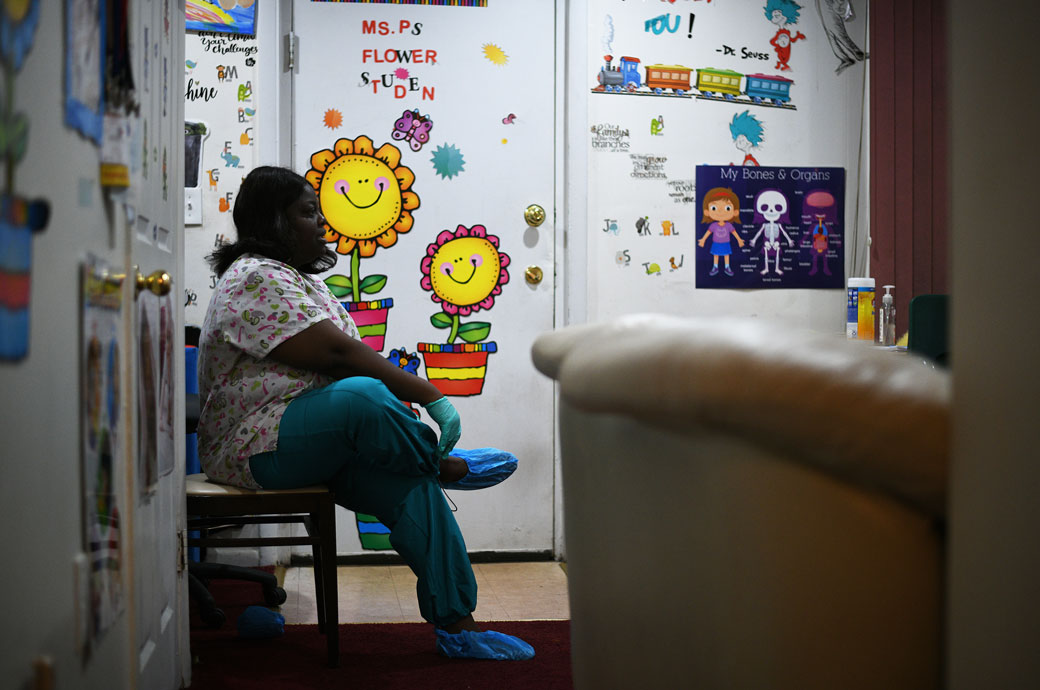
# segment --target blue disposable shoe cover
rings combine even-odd
[[[440,654],[450,658],[493,659],[491,660],[526,660],[535,657],[535,651],[532,646],[517,637],[493,631],[476,632],[464,630],[456,634],[451,634],[439,628],[436,630],[437,648]]]
[[[274,638],[284,634],[284,617],[279,613],[260,606],[248,606],[237,619],[237,626],[239,637],[253,639]]]
[[[494,448],[482,448],[466,450],[456,448],[451,454],[464,460],[467,464],[469,469],[467,474],[461,479],[457,481],[443,484],[444,489],[463,490],[472,490],[485,488],[493,486],[507,479],[517,469],[518,461],[516,456],[509,452]]]

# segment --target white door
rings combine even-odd
[[[531,365],[530,348],[534,338],[554,324],[554,0],[489,0],[481,7],[295,1],[293,23],[297,39],[293,93],[293,166],[315,184],[340,262],[324,277],[349,306],[368,344],[433,382],[450,397],[463,418],[460,448],[497,447],[513,451],[521,461],[515,475],[500,486],[477,492],[452,492],[469,550],[546,552],[553,548],[553,387]],[[341,553],[380,547],[350,513],[340,511],[339,546]],[[525,209],[535,204],[545,210],[543,224],[525,221]]]
[[[135,21],[135,31],[138,84],[140,141],[146,161],[135,158],[135,177],[132,189],[132,213],[126,227],[128,277],[139,273],[147,282],[127,288],[128,341],[133,365],[130,383],[135,442],[131,452],[130,500],[134,506],[133,535],[133,600],[136,688],[178,688],[190,671],[187,635],[187,573],[180,570],[179,534],[184,530],[184,413],[183,306],[177,295],[182,292],[183,258],[183,71],[177,67],[184,62],[184,3],[145,3]]]

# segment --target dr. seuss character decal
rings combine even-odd
[[[326,220],[326,242],[335,243],[335,252],[350,257],[350,274],[333,274],[324,280],[336,297],[350,299],[342,302],[357,324],[363,341],[378,351],[383,350],[388,311],[393,305],[393,298],[362,301],[362,295],[377,295],[387,283],[387,276],[377,274],[361,277],[361,258],[373,257],[378,247],[389,248],[397,242],[398,235],[410,231],[413,225],[412,212],[420,206],[420,198],[411,188],[415,178],[410,168],[400,165],[401,154],[398,148],[386,142],[376,151],[371,139],[363,135],[354,139],[340,138],[332,148],[316,152],[310,157],[311,168],[305,176],[317,193],[321,211]]]
[[[482,224],[468,228],[460,224],[454,232],[443,230],[429,246],[420,266],[423,276],[420,287],[430,292],[433,301],[441,304],[441,311],[434,313],[430,320],[433,327],[449,330],[445,343],[418,343],[418,350],[423,355],[427,377],[444,395],[469,396],[481,394],[485,377],[488,355],[497,351],[496,342],[483,342],[490,334],[491,323],[475,321],[463,323],[461,318],[481,309],[492,309],[495,299],[509,279],[507,268],[510,261],[509,256],[500,251],[498,237],[488,233]]]
[[[777,62],[774,68],[784,71],[791,70],[789,64],[792,44],[807,37],[798,30],[793,37],[787,25],[793,25],[798,22],[801,6],[791,0],[769,0],[763,8],[766,18],[779,29],[769,43],[774,47],[777,57]]]

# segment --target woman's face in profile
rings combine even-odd
[[[326,248],[324,224],[325,220],[319,209],[318,201],[314,190],[307,186],[301,193],[298,199],[288,206],[286,210],[286,217],[296,236],[296,246],[292,263],[294,267],[306,266],[321,257]]]

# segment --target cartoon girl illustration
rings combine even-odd
[[[724,271],[727,276],[734,276],[730,264],[731,248],[730,237],[735,237],[741,249],[745,244],[732,223],[739,223],[739,201],[731,189],[718,187],[710,190],[704,197],[702,223],[712,223],[698,242],[699,247],[704,247],[710,235],[712,242],[710,251],[713,258],[713,267],[708,275],[715,276],[719,271],[719,256],[724,257]]]
[[[742,113],[734,115],[729,127],[736,148],[744,153],[745,157],[741,165],[748,166],[759,166],[760,164],[751,153],[752,148],[756,148],[761,144],[763,137],[763,126],[754,115],[752,115],[746,110]]]
[[[777,61],[775,68],[784,71],[790,70],[789,62],[791,51],[791,46],[794,42],[807,38],[799,31],[793,37],[786,27],[789,24],[797,24],[801,6],[791,0],[768,0],[764,8],[764,12],[767,19],[778,27],[778,31],[770,41],[774,48],[777,55]]]

